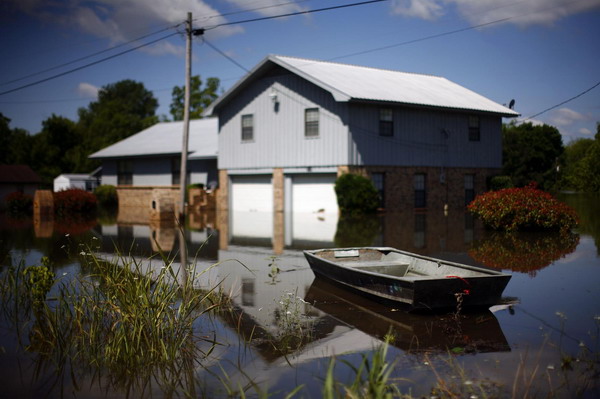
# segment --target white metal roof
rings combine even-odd
[[[183,137],[183,121],[165,122],[158,123],[142,131],[101,150],[91,155],[90,158],[106,158],[138,156],[167,155],[181,153]],[[197,159],[216,158],[218,151],[218,118],[213,118],[190,120],[188,148],[189,154],[188,159]]]
[[[336,63],[282,56],[271,55],[266,58],[245,77],[213,104],[209,111],[214,109],[232,93],[242,87],[247,80],[251,79],[252,75],[271,62],[285,68],[331,93],[337,101],[343,102],[352,101],[370,101],[387,102],[422,106],[469,110],[495,113],[512,117],[520,114],[481,95],[442,77]]]

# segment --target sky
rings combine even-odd
[[[192,11],[193,27],[205,29],[204,35],[194,38],[192,49],[192,75],[220,78],[222,90],[227,90],[269,54],[290,56],[441,76],[504,105],[515,99],[514,109],[521,114],[519,120],[549,124],[559,129],[565,144],[577,138],[593,138],[600,118],[600,0],[393,0],[369,2],[365,0],[57,0],[2,0],[0,6],[0,113],[11,120],[10,128],[22,128],[34,135],[42,129],[42,122],[54,114],[77,121],[77,110],[96,100],[98,89],[127,78],[140,82],[160,101],[157,114],[170,118],[171,88],[185,84],[185,48],[184,21]]]

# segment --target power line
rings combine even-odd
[[[361,2],[335,6],[317,9],[308,10],[289,13],[272,16],[261,17],[250,19],[231,22],[222,23],[217,25],[205,28],[207,30],[225,26],[235,25],[240,24],[274,19],[287,17],[314,13],[318,12],[327,11],[351,7],[375,3],[387,1],[389,0],[371,0]]]
[[[548,108],[529,117],[523,120],[525,121],[530,120],[544,113],[554,109],[569,102],[578,98],[589,92],[600,85],[600,81],[595,84],[589,88],[578,94],[560,103]]]
[[[75,63],[116,49],[144,39],[150,36],[178,27],[181,24],[177,24],[145,35],[121,44],[84,56],[62,64],[48,68],[44,70],[40,71],[18,78],[8,81],[0,83],[0,87],[8,84],[13,83],[35,76],[54,70],[70,65]]]
[[[246,72],[249,73],[250,71],[242,65],[229,56],[224,52],[217,48],[209,42],[204,38],[203,39],[203,43],[207,44],[210,47],[221,55],[240,68]]]
[[[26,88],[63,76],[89,67],[120,56],[136,50],[143,47],[153,44],[171,37],[180,34],[177,32],[175,32],[152,41],[132,48],[126,50],[121,52],[101,59],[67,71],[33,82],[13,89],[2,92],[0,92],[0,95],[8,94]]]

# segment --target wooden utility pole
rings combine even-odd
[[[185,222],[185,200],[187,181],[186,182],[187,172],[187,158],[188,152],[189,130],[190,95],[191,66],[192,30],[192,13],[188,11],[186,27],[186,49],[185,82],[183,128],[183,140],[181,157],[180,176],[180,198],[179,211],[180,221],[184,226]]]

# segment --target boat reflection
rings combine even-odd
[[[367,334],[380,340],[390,339],[391,344],[407,352],[449,352],[458,353],[507,352],[511,349],[495,316],[490,310],[457,315],[453,314],[438,315],[434,314],[415,314],[391,308],[349,292],[317,276],[308,290],[305,300],[324,313],[326,318],[330,317],[345,325],[349,325]],[[330,320],[316,324],[331,325]]]

